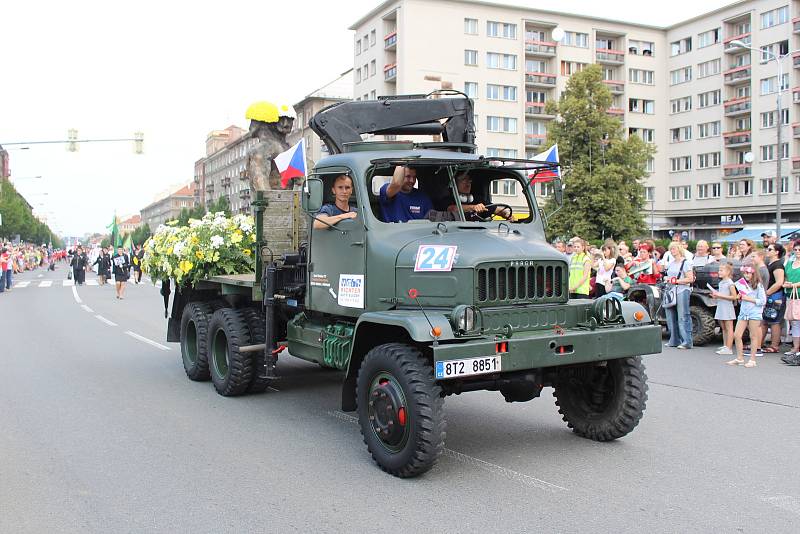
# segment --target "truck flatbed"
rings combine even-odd
[[[218,283],[234,285],[246,287],[253,287],[255,284],[255,273],[246,273],[242,274],[219,275],[211,277],[209,281]]]

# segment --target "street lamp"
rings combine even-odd
[[[782,115],[782,94],[784,90],[782,86],[783,74],[783,67],[781,61],[787,57],[799,51],[797,50],[789,51],[784,54],[776,54],[767,50],[759,49],[750,46],[742,41],[737,39],[730,42],[730,46],[736,48],[745,49],[769,56],[767,61],[775,61],[778,70],[777,85],[777,96],[776,100],[777,110],[777,159],[776,169],[777,175],[775,179],[776,207],[776,233],[779,240],[781,237],[781,203],[783,178],[782,173],[782,128],[783,124]]]

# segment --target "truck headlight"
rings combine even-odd
[[[481,323],[481,315],[479,311],[476,307],[467,305],[458,305],[452,312],[451,318],[454,329],[459,335],[464,335],[477,333],[480,329]]]
[[[599,324],[612,324],[620,322],[623,318],[622,311],[622,307],[620,301],[612,297],[602,297],[594,301],[592,312],[593,315]]]

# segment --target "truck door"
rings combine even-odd
[[[366,278],[365,274],[366,234],[361,206],[357,204],[355,192],[350,199],[351,206],[357,206],[358,214],[357,218],[341,220],[333,227],[315,228],[312,221],[309,260],[309,272],[308,279],[309,289],[306,305],[309,310],[343,316],[356,317],[362,313],[366,300]],[[325,201],[334,202],[331,190],[335,175],[321,176],[324,182],[326,192]]]

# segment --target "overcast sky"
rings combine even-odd
[[[269,2],[265,1],[180,2],[140,0],[136,2],[3,0],[0,15],[0,142],[66,139],[68,129],[75,128],[84,139],[132,137],[135,130],[145,133],[145,154],[135,156],[132,142],[82,144],[78,153],[68,153],[63,145],[32,145],[28,151],[10,148],[12,180],[34,206],[49,214],[55,228],[66,235],[80,235],[90,231],[103,231],[116,211],[120,216],[136,213],[167,188],[192,181],[194,161],[204,156],[206,133],[235,124],[245,127],[244,111],[252,101],[263,100],[292,103],[352,67],[352,33],[346,28],[379,2],[367,0]],[[727,4],[730,0],[673,0],[668,2],[560,0],[556,2],[513,0],[506,3],[665,26]]]

